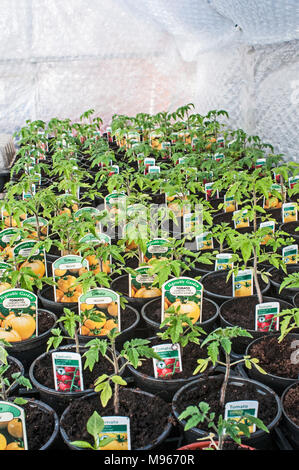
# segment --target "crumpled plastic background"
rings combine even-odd
[[[293,0],[67,0],[2,0],[0,13],[0,133],[11,133],[25,124],[26,119],[49,119],[53,117],[77,119],[87,109],[95,109],[95,114],[102,117],[106,127],[114,113],[133,115],[139,112],[173,111],[177,107],[190,102],[195,104],[197,112],[203,114],[212,109],[224,109],[229,112],[231,126],[259,136],[274,145],[276,152],[285,154],[288,159],[299,159],[297,140],[299,97],[299,1]]]

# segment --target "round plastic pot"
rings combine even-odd
[[[21,361],[16,358],[12,356],[8,355],[7,360],[8,360],[8,364],[12,366],[17,366],[18,370],[18,372],[20,372],[23,377],[25,373],[25,369],[24,366]],[[16,395],[18,388],[19,390],[19,385],[16,381],[16,383],[12,384],[9,394],[10,396],[12,395]]]
[[[140,312],[142,308],[149,300],[149,298],[139,298],[129,297],[128,294],[128,290],[121,291],[120,289],[121,285],[125,284],[125,285],[129,286],[129,276],[130,275],[127,274],[119,276],[111,282],[111,289],[117,292],[120,292],[127,301],[129,305],[136,309]],[[161,297],[159,296],[158,297],[154,297],[151,299],[160,299]]]
[[[127,367],[137,387],[144,391],[158,395],[159,397],[168,402],[170,402],[177,391],[178,390],[185,385],[197,379],[201,374],[187,378],[181,379],[183,378],[168,379],[156,378],[142,373],[130,365],[127,366]],[[149,342],[157,337],[148,338]],[[209,370],[210,373],[215,368],[211,367]]]
[[[292,301],[293,305],[297,308],[299,308],[299,291],[298,293],[294,295]]]
[[[43,290],[38,290],[37,295],[42,306],[46,309],[55,313],[57,317],[60,317],[64,312],[64,308],[66,308],[76,312],[78,311],[78,303],[76,302],[56,302],[53,295],[53,300],[51,300],[51,294],[53,291],[53,286],[47,286],[42,289]]]
[[[212,273],[208,273],[204,275],[201,279],[201,283],[203,284],[204,288],[204,292],[207,297],[213,300],[220,306],[226,301],[232,299],[233,297],[232,295],[228,296],[229,295],[223,295],[212,292],[208,290],[205,286],[205,282],[210,279],[216,279],[219,277],[224,277],[228,276],[226,271],[220,271],[222,270],[218,271],[213,271]],[[263,295],[267,293],[270,288],[270,283],[268,283],[265,287],[261,289],[261,291]]]
[[[116,347],[118,350],[122,347],[125,342],[130,340],[136,336],[135,331],[139,324],[140,320],[140,314],[136,309],[131,306],[126,306],[126,309],[130,309],[135,316],[135,320],[133,322],[131,326],[122,331],[115,341]],[[107,336],[92,336],[82,335],[78,334],[79,343],[83,345],[95,338],[103,339],[107,339]],[[70,338],[66,341],[73,344],[74,343],[74,339]],[[65,328],[61,326],[62,329],[67,336]]]
[[[295,424],[290,418],[286,412],[284,406],[284,400],[289,391],[291,390],[294,385],[299,383],[297,380],[295,383],[296,384],[292,384],[287,387],[284,391],[281,397],[282,409],[282,420],[284,427],[286,431],[287,437],[292,443],[294,447],[298,450],[299,450],[299,425]]]
[[[254,339],[260,338],[266,334],[271,334],[274,332],[267,333],[250,329],[246,329],[248,333],[250,333],[253,338],[247,337],[240,337],[232,339],[232,351],[238,355],[244,355],[247,347],[252,341]],[[224,318],[222,314],[223,308],[228,307],[233,304],[237,305],[240,298],[236,297],[226,301],[220,306],[219,314],[221,326],[222,328],[237,326],[243,326],[239,324],[237,325],[232,324]],[[291,304],[283,300],[265,296],[263,296],[263,302],[280,302],[280,312],[284,309],[288,309],[293,308]],[[257,295],[248,297],[249,298],[257,298]],[[251,313],[255,316],[255,311]]]
[[[266,426],[270,432],[278,425],[281,418],[282,412],[280,400],[277,394],[271,389],[262,383],[249,379],[238,377],[230,377],[229,382],[240,387],[244,387],[248,383],[254,384],[258,393],[262,396],[271,395],[274,397],[277,407],[274,420]],[[217,376],[212,376],[207,379],[201,378],[186,385],[176,392],[172,401],[172,410],[175,417],[182,428],[184,429],[187,421],[178,419],[180,414],[177,407],[177,403],[182,395],[188,390],[194,390],[200,386],[205,380],[215,380]],[[249,438],[245,437],[242,439],[242,443],[258,449],[262,449],[271,448],[272,442],[271,435],[260,429],[257,429]],[[194,443],[196,440],[204,438],[208,434],[205,430],[198,428],[192,428],[189,430],[184,432],[184,436],[187,444]]]
[[[281,284],[277,282],[272,279],[272,276],[269,277],[272,288],[273,294],[274,292],[275,297],[280,298],[287,301],[288,302],[292,303],[293,301],[294,296],[299,292],[299,288],[289,288],[285,287],[280,292],[280,288]],[[285,278],[286,277],[290,274],[299,272],[299,266],[298,264],[294,265],[287,265],[287,273],[289,274],[285,274]],[[273,267],[269,269],[269,273],[273,275],[273,272],[278,270],[277,269]]]
[[[160,323],[154,321],[148,317],[148,312],[153,308],[161,307],[161,297],[148,301],[142,308],[141,311],[141,315],[147,327],[149,336],[156,335],[160,331],[161,331],[160,327]],[[206,332],[206,333],[210,333],[216,326],[218,322],[219,312],[219,306],[212,300],[204,297],[204,302],[211,304],[215,307],[215,313],[212,317],[205,321],[199,324]]]
[[[254,366],[250,369],[246,369],[248,374],[249,378],[256,380],[263,384],[264,384],[272,389],[277,393],[281,395],[287,387],[297,382],[297,379],[290,378],[277,376],[270,373],[264,374],[260,373]],[[246,349],[245,355],[252,356],[250,352],[253,345],[265,338],[270,338],[274,336],[279,336],[279,334],[272,334],[265,336],[265,335],[260,338],[258,338],[251,342]],[[299,340],[299,334],[291,333],[287,335],[295,340]]]
[[[53,324],[51,328],[40,335],[36,336],[36,337],[21,341],[12,343],[9,349],[9,353],[13,356],[21,361],[25,369],[29,368],[33,360],[41,354],[46,351],[47,346],[47,342],[51,334],[51,330],[55,325],[57,319],[56,315],[52,312],[44,309],[38,309],[38,313],[45,312],[53,318]]]
[[[51,407],[60,415],[70,403],[73,400],[77,399],[86,395],[94,391],[91,389],[87,389],[82,391],[72,392],[65,392],[57,391],[42,384],[37,381],[35,377],[35,371],[36,363],[45,356],[57,351],[66,351],[75,349],[73,345],[67,345],[61,347],[56,350],[52,350],[44,353],[35,359],[32,363],[29,370],[29,378],[34,388],[38,391],[41,401],[47,404]],[[80,346],[80,351],[85,352],[86,348]]]
[[[210,441],[204,441],[200,442],[197,442],[190,444],[184,446],[177,449],[177,450],[182,451],[197,451],[206,449],[210,448],[215,449],[215,448],[211,443]],[[243,450],[246,450],[251,451],[256,450],[255,448],[242,444],[241,443],[239,447]],[[215,441],[216,445],[218,444],[218,441]]]
[[[164,442],[169,435],[172,429],[172,424],[170,419],[165,429],[161,430],[161,433],[157,439],[148,445],[142,448],[132,449],[133,450],[140,450],[147,451],[158,448],[163,445]],[[84,450],[72,445],[68,438],[67,431],[62,425],[64,417],[66,416],[69,411],[67,407],[61,416],[60,421],[60,432],[64,442],[70,450]],[[146,395],[153,398],[153,394],[140,390],[132,390],[134,393]],[[86,396],[81,398],[82,402],[82,406],[84,406],[84,401],[96,394],[93,392]]]
[[[55,445],[60,441],[59,428],[59,419],[57,414],[50,406],[43,402],[35,399],[29,399],[28,401],[37,406],[42,412],[51,413],[53,416],[54,421],[54,425],[52,434],[45,444],[43,444],[39,449],[40,450],[52,450],[52,448],[57,446]]]
[[[299,239],[299,232],[294,231],[290,231],[289,227],[290,227],[289,223],[283,223],[285,224],[281,224],[279,230],[283,231],[287,233],[296,240],[297,243]],[[299,226],[299,221],[295,223]]]

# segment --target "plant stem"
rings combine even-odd
[[[256,249],[254,246],[253,251],[254,270],[254,281],[256,289],[259,302],[260,303],[264,302],[263,301],[262,295],[258,278],[257,269],[257,258]]]
[[[115,375],[119,375],[119,367],[117,355],[115,347],[115,340],[113,339],[111,339],[111,343],[113,357],[114,369],[114,373]],[[115,383],[114,386],[114,399],[113,397],[114,403],[114,409],[115,415],[118,415],[119,411],[119,385]]]
[[[226,362],[226,367],[224,379],[221,387],[220,396],[220,404],[223,408],[224,407],[225,401],[226,391],[228,383],[230,372],[230,366],[231,368],[230,359],[230,355],[226,353],[225,352]]]

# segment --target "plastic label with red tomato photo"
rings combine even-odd
[[[267,302],[269,303],[264,303],[256,305],[255,320],[255,330],[258,331],[265,332],[278,331],[279,327],[279,319],[278,315],[280,311],[280,306],[279,302]]]
[[[55,388],[56,391],[65,392],[79,392],[84,390],[83,383],[82,369],[81,358],[80,354],[76,353],[62,352],[56,352],[52,354],[52,359]]]
[[[171,377],[175,374],[182,372],[182,364],[180,348],[179,344],[163,344],[159,345],[153,346],[153,348],[158,355],[160,356],[161,360],[153,359],[154,371],[155,378],[167,378]]]

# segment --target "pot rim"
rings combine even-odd
[[[299,384],[299,378],[298,380],[288,386],[284,391],[281,396],[281,400],[282,412],[283,416],[289,424],[297,430],[299,431],[299,425],[298,425],[293,421],[292,420],[286,412],[284,405],[284,400],[287,394],[294,386]]]

